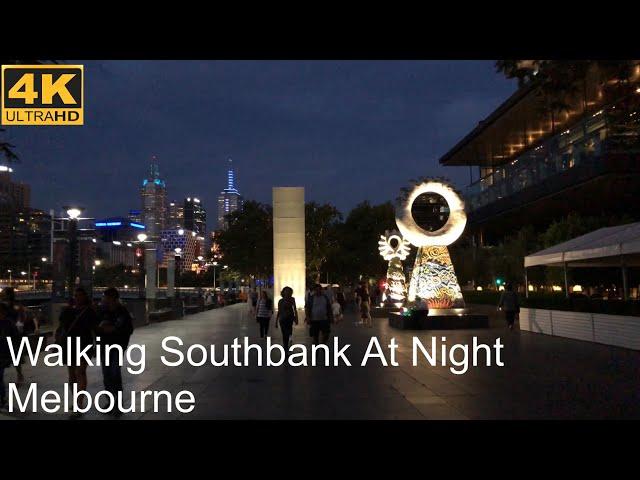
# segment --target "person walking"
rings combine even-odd
[[[95,356],[95,336],[98,323],[98,316],[93,307],[92,302],[84,288],[78,286],[74,293],[74,303],[62,311],[59,318],[59,326],[55,334],[56,343],[62,347],[65,359],[71,359],[67,366],[68,372],[68,381],[70,385],[76,384],[81,392],[87,390],[87,360],[77,358],[76,342],[79,342],[82,349],[91,347],[90,356]],[[84,408],[86,399],[83,395],[78,406]],[[71,418],[76,418],[82,416],[80,412],[71,414]],[[71,346],[67,345],[70,338]],[[71,352],[66,351],[70,346]]]
[[[5,369],[11,366],[12,362],[9,345],[9,339],[11,339],[15,348],[20,340],[20,336],[16,327],[10,316],[10,309],[5,303],[0,303],[0,409],[4,410],[6,401],[6,386],[4,382],[4,375]]]
[[[8,318],[15,326],[20,338],[24,335],[25,314],[23,306],[16,302],[15,291],[12,287],[2,289],[1,298],[5,303],[8,308]],[[15,367],[17,375],[16,385],[19,387],[23,385],[24,381],[24,377],[22,369],[23,358],[20,358],[19,363]]]
[[[334,320],[332,308],[329,298],[323,293],[321,284],[316,284],[313,293],[309,298],[305,306],[305,322],[310,326],[310,335],[314,340],[314,344],[327,343],[330,333],[330,327]],[[320,340],[320,334],[322,334],[322,340]]]
[[[283,346],[285,349],[285,355],[289,355],[289,349],[293,328],[293,324],[298,324],[298,316],[295,298],[293,296],[293,289],[287,286],[282,289],[281,294],[282,298],[278,301],[278,309],[275,322],[276,329],[280,325],[283,337]]]
[[[112,286],[104,291],[102,303],[99,314],[100,323],[96,329],[101,338],[101,344],[103,348],[112,345],[120,345],[123,350],[127,348],[134,329],[131,315],[125,306],[121,304],[118,290]],[[109,391],[117,398],[118,392],[122,392],[123,387],[122,383],[121,366],[119,362],[119,354],[117,349],[110,349],[107,355],[105,350],[105,355],[102,355],[103,362],[102,371],[105,390]],[[117,417],[122,414],[116,402],[111,413]]]
[[[260,292],[260,297],[257,302],[256,311],[256,319],[259,325],[260,337],[263,338],[268,335],[268,332],[270,320],[273,313],[273,303],[267,293],[265,289]]]
[[[372,320],[370,312],[371,302],[371,298],[367,284],[363,283],[357,293],[359,300],[358,302],[359,306],[360,318],[360,323],[368,327],[372,328]]]
[[[336,294],[336,299],[338,303],[340,306],[341,312],[345,312],[346,300],[346,296],[344,290],[342,286],[338,286]]]
[[[517,293],[513,291],[513,285],[509,282],[505,287],[505,288],[500,297],[498,308],[504,312],[506,321],[509,329],[513,330],[516,317],[519,313],[520,309],[518,297]]]
[[[341,305],[338,301],[337,298],[334,298],[332,304],[332,314],[333,312],[334,323],[340,323],[343,319],[343,313]]]
[[[256,313],[257,304],[259,297],[257,291],[254,289],[252,289],[249,295],[250,306],[250,310],[252,315],[256,315],[257,311]]]

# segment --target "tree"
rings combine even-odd
[[[327,269],[335,274],[338,281],[350,281],[357,280],[361,274],[363,278],[370,277],[380,278],[386,276],[387,263],[378,253],[378,241],[381,234],[388,230],[396,229],[394,205],[390,201],[379,205],[372,205],[367,201],[359,204],[351,210],[344,223],[340,224],[337,229],[337,235],[339,239],[339,248],[336,255],[330,258],[327,264]]]
[[[266,279],[271,276],[273,269],[273,235],[272,210],[270,206],[254,201],[247,201],[242,209],[227,215],[228,228],[220,232],[217,240],[226,265],[243,275]]]
[[[305,205],[305,240],[307,271],[309,278],[316,282],[320,282],[321,272],[327,261],[331,257],[337,254],[339,242],[337,235],[339,230],[338,226],[342,220],[342,215],[334,206],[327,203],[320,205],[315,202],[310,202]]]

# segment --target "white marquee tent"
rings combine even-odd
[[[565,291],[568,296],[568,285],[566,271],[567,267],[620,267],[622,271],[624,297],[627,293],[626,267],[640,266],[640,222],[612,227],[602,228],[581,236],[535,253],[525,257],[524,262],[525,268],[541,265],[563,267],[565,272]]]

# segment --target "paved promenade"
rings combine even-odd
[[[437,332],[438,337],[447,336],[447,344],[470,343],[474,334],[482,342],[492,345],[499,336],[504,344],[503,355],[504,367],[475,367],[462,376],[452,374],[448,367],[423,365],[411,367],[412,336],[416,334],[426,346],[431,340],[431,332],[404,332],[390,329],[385,319],[374,319],[374,328],[357,327],[351,314],[333,330],[343,343],[352,343],[349,358],[354,361],[353,367],[214,367],[209,364],[199,367],[184,366],[171,368],[160,363],[161,341],[166,335],[180,336],[186,343],[217,344],[232,343],[234,338],[248,336],[252,342],[259,343],[257,323],[249,318],[244,304],[188,316],[182,320],[155,324],[137,329],[131,341],[147,345],[147,370],[139,376],[124,372],[125,390],[166,390],[176,393],[184,388],[192,391],[196,398],[196,408],[191,414],[162,413],[126,414],[122,419],[367,419],[553,419],[640,418],[640,352],[517,331],[510,332],[494,321],[491,329]],[[376,335],[385,346],[393,336],[398,341],[398,367],[382,367],[374,359],[366,368],[355,364],[361,358],[372,335]],[[37,382],[39,390],[54,389],[61,392],[66,378],[66,369],[25,365],[26,382]],[[67,414],[0,414],[0,418],[40,419],[44,418],[67,419]],[[99,367],[89,368],[89,391],[95,393],[103,388]],[[294,343],[311,344],[306,328],[298,326],[294,332]],[[83,419],[107,420],[112,418],[94,411],[85,415]],[[15,380],[15,370],[7,369],[7,381]],[[281,334],[272,327],[270,332],[278,342]]]

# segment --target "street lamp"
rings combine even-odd
[[[145,250],[144,245],[147,240],[148,236],[146,233],[139,233],[137,236],[138,243],[140,244],[140,253],[138,261],[140,274],[139,291],[139,297],[142,298],[144,297],[144,291],[146,286],[145,282],[146,274],[146,267],[145,263],[146,261]]]
[[[81,214],[83,209],[75,207],[64,207],[68,216],[71,220],[77,220],[78,218]]]
[[[76,279],[77,256],[78,244],[77,232],[78,228],[78,217],[82,214],[83,208],[72,206],[65,206],[64,208],[69,218],[68,227],[69,254],[68,257],[68,288],[67,293],[69,296],[72,294]]]
[[[12,271],[13,270],[9,269],[7,271],[9,274],[9,286],[11,286],[12,282]]]
[[[175,281],[176,293],[176,297],[180,297],[179,290],[180,268],[180,262],[182,249],[179,247],[174,248],[175,254]]]

